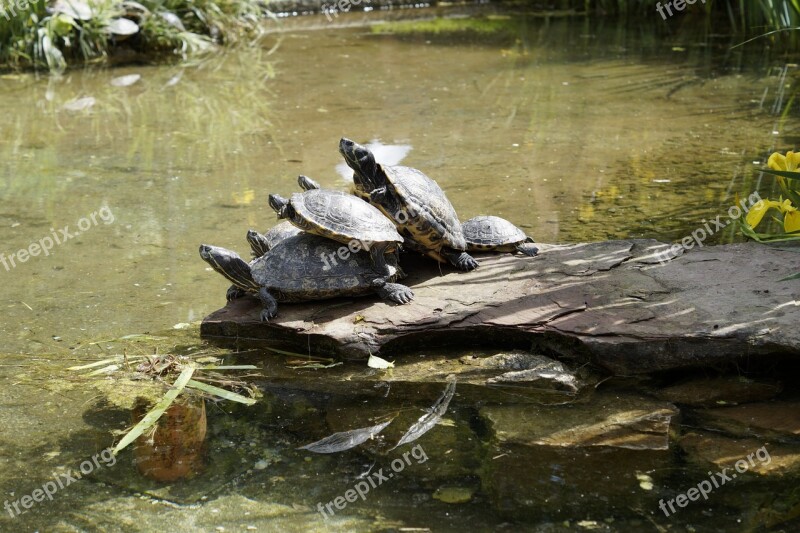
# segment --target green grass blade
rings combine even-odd
[[[141,421],[132,428],[115,447],[112,453],[116,455],[156,423],[177,397],[184,389],[194,373],[195,368],[191,366],[187,366],[183,370],[174,383],[172,387],[168,390],[160,401],[143,417]]]
[[[85,365],[69,367],[67,370],[72,371],[86,370],[92,368],[122,361],[123,360],[122,356],[117,356],[117,357],[106,359]]]
[[[765,173],[780,176],[789,179],[796,180],[800,181],[800,172],[784,171],[768,169],[759,169]]]
[[[224,399],[248,405],[252,405],[256,403],[255,399],[246,397],[242,395],[211,385],[193,380],[189,380],[186,385],[187,388],[193,388]]]

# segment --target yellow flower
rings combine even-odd
[[[789,151],[785,156],[776,152],[771,155],[768,160],[768,165],[772,170],[797,172],[800,165],[800,153]]]
[[[800,211],[792,205],[790,200],[786,198],[779,208],[784,214],[784,231],[788,233],[800,230]]]
[[[755,203],[750,209],[746,217],[746,222],[751,228],[755,228],[760,223],[767,211],[771,208],[776,208],[780,206],[780,202],[762,199]],[[772,157],[770,157],[770,167],[771,165]],[[781,154],[773,154],[773,156],[777,155]]]
[[[780,201],[765,200],[761,199],[752,206],[746,217],[746,221],[751,228],[755,228],[762,220],[767,211],[772,208],[780,210],[784,215],[784,231],[788,233],[800,230],[800,212],[796,207],[792,206],[790,198]]]

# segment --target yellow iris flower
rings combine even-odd
[[[772,208],[780,210],[784,215],[784,231],[788,233],[800,230],[800,212],[796,207],[792,206],[791,201],[787,199],[780,201],[764,200],[762,199],[752,206],[746,217],[746,221],[751,228],[755,228],[762,220],[767,211]]]
[[[800,230],[800,211],[792,203],[791,198],[782,198],[778,201],[763,199],[754,204],[746,216],[746,222],[751,228],[755,228],[763,219],[766,213],[771,209],[777,209],[783,214],[784,232],[789,233]],[[776,152],[769,157],[767,164],[770,169],[778,171],[800,172],[800,152],[788,151],[785,156]],[[780,176],[775,176],[785,194],[792,197],[792,191],[787,191],[785,179]]]
[[[796,172],[799,171],[800,163],[800,153],[789,151],[785,156],[776,152],[769,157],[767,164],[773,170]]]

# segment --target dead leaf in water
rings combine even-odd
[[[394,417],[389,421],[370,427],[335,433],[316,442],[297,448],[310,451],[316,453],[334,453],[347,450],[355,447],[372,438],[378,434],[394,420]]]

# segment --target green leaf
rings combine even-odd
[[[193,380],[189,380],[186,386],[189,388],[193,388],[221,398],[247,405],[252,405],[256,403],[255,399],[246,397],[242,395],[205,383]]]
[[[769,174],[783,177],[789,179],[796,180],[800,181],[800,172],[774,170],[768,168],[760,170],[763,172]]]
[[[786,277],[779,280],[777,281],[786,281],[796,279],[800,279],[800,272],[799,272],[792,275]]]
[[[177,397],[184,389],[191,378],[195,370],[194,366],[186,366],[176,380],[171,388],[165,394],[161,400],[143,417],[141,421],[132,428],[115,447],[112,453],[116,455],[156,423]]]

